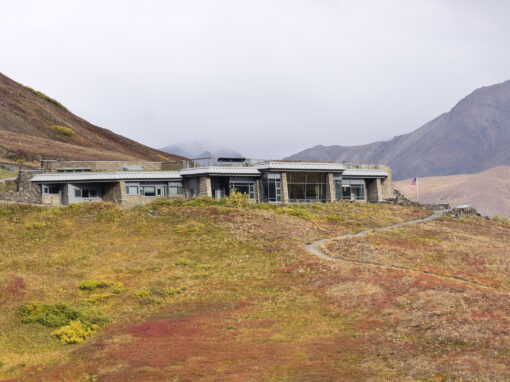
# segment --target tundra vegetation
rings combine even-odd
[[[310,256],[302,247],[308,242],[427,216],[431,213],[422,209],[379,204],[341,203],[282,206],[265,204],[249,205],[237,196],[220,204],[209,198],[163,201],[127,210],[104,202],[49,209],[17,205],[0,206],[0,378],[28,381],[50,381],[253,380],[262,381],[285,380],[396,380],[401,381],[510,380],[510,313],[510,250],[508,241],[510,226],[473,217],[456,220],[446,217],[439,220],[331,243],[327,249],[332,255],[350,260],[399,266],[403,269],[380,268],[341,261],[329,262]]]
[[[55,132],[61,135],[68,137],[72,137],[76,134],[75,133],[72,129],[65,126],[57,125],[51,125],[49,128]]]

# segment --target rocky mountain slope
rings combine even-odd
[[[447,175],[479,172],[501,165],[510,165],[510,92],[510,80],[506,82],[478,89],[463,99],[448,113],[443,114],[411,133],[395,137],[389,141],[377,142],[360,146],[316,146],[293,155],[287,159],[310,160],[374,161],[390,165],[395,179],[403,179],[418,176]]]
[[[189,158],[198,158],[219,157],[240,158],[245,157],[240,153],[227,147],[217,145],[213,143],[205,141],[189,141],[173,144],[159,149],[162,151],[179,155]]]
[[[114,133],[106,129],[95,126],[73,114],[57,101],[40,92],[24,86],[14,81],[0,73],[0,158],[32,160],[44,159],[101,160],[113,160],[138,159],[160,161],[166,159],[173,160],[181,157],[156,150]],[[70,130],[55,128],[55,126],[62,126]]]
[[[501,215],[510,216],[510,166],[499,166],[479,173],[445,176],[427,177],[419,179],[419,197],[421,202],[429,203],[438,202],[447,202],[454,206],[462,204],[468,204],[476,208],[481,214],[490,216],[497,215]],[[411,185],[411,179],[408,179],[394,183],[395,187],[401,191],[406,196],[414,201],[416,198],[416,186]]]

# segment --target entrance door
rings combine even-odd
[[[164,196],[166,195],[165,188],[167,187],[163,186],[156,186],[156,196]]]
[[[351,189],[350,185],[343,185],[342,189],[343,199],[346,200],[351,200]]]

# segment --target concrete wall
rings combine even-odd
[[[43,194],[42,197],[42,204],[49,205],[58,206],[62,205],[62,195],[60,194]]]
[[[139,166],[146,171],[158,171],[163,169],[163,162],[130,161],[42,161],[41,165],[43,172],[56,172],[60,169],[67,169],[76,168],[74,169],[86,168],[92,171],[104,171],[108,172],[123,171],[125,166]]]
[[[103,200],[104,188],[103,184],[89,183],[84,184],[68,184],[67,187],[64,187],[64,199],[67,204],[71,204],[89,202],[98,202]],[[83,190],[96,191],[96,197],[78,197],[74,194],[76,190]]]

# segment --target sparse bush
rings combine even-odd
[[[289,212],[291,214],[289,215],[295,216],[300,218],[309,219],[313,218],[313,216],[311,212],[303,208],[297,207],[295,208],[291,208]]]
[[[66,110],[68,109],[55,99],[52,98],[43,93],[43,92],[35,90],[30,87],[26,86],[23,85],[25,89],[29,90],[31,92],[41,98],[58,106]]]
[[[510,219],[508,217],[504,216],[494,215],[496,216],[492,217],[492,221],[493,221],[506,225],[510,225]]]
[[[29,230],[39,230],[47,227],[47,223],[43,221],[29,221],[24,224],[24,227]]]
[[[86,301],[88,304],[95,305],[102,303],[102,302],[111,297],[115,295],[112,293],[104,293],[102,294],[98,294],[92,295],[86,299]]]
[[[25,324],[33,323],[37,323],[47,327],[58,327],[66,325],[75,320],[79,320],[84,323],[91,324],[95,324],[101,326],[108,322],[109,320],[107,316],[101,312],[80,310],[63,303],[36,303],[29,303],[19,306],[17,312],[21,317],[21,322]]]
[[[197,262],[196,261],[184,258],[180,258],[182,259],[178,259],[174,264],[176,266],[183,266],[198,269],[207,270],[211,268],[211,266],[206,264],[202,264]]]
[[[162,302],[160,298],[172,297],[177,295],[183,292],[187,288],[183,287],[174,287],[162,288],[154,286],[150,287],[145,287],[138,290],[132,296],[137,299],[141,304],[150,304],[154,303],[158,304]]]
[[[81,290],[86,290],[90,291],[101,288],[106,288],[112,285],[112,282],[107,281],[103,280],[97,280],[93,279],[91,280],[86,280],[82,282],[79,286],[80,291]]]
[[[92,336],[96,331],[100,329],[99,325],[93,324],[84,324],[79,320],[72,320],[69,324],[62,327],[58,329],[53,331],[51,334],[59,340],[61,344],[65,345],[70,344],[76,344],[84,342],[88,338]]]
[[[178,225],[174,228],[175,232],[183,234],[184,233],[197,232],[205,228],[204,224],[194,220],[191,220],[191,221],[181,224]]]
[[[55,132],[59,134],[63,135],[67,137],[71,137],[75,135],[75,132],[71,129],[67,127],[59,125],[51,125],[49,128]]]

